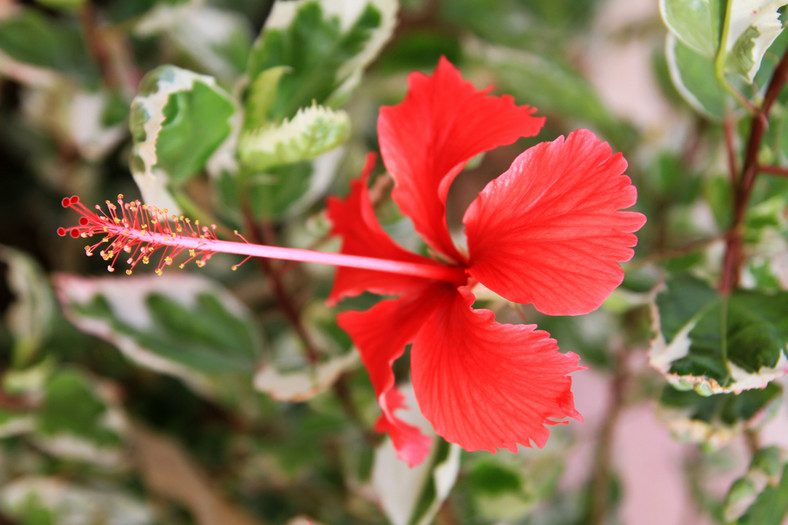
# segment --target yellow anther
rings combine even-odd
[[[158,267],[155,271],[156,274],[160,276],[163,274],[162,270],[159,268]]]
[[[132,275],[132,271],[131,269],[127,269],[126,272],[127,275]]]

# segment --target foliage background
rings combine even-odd
[[[239,99],[251,107],[243,85],[250,49],[273,7],[266,1],[80,0],[0,1],[0,311],[0,524],[115,523],[137,524],[298,523],[299,516],[326,523],[527,523],[781,523],[788,507],[788,480],[782,472],[788,440],[788,421],[779,380],[752,395],[678,393],[647,362],[654,331],[652,309],[659,284],[687,270],[717,277],[731,211],[724,132],[732,130],[735,154],[743,153],[748,115],[732,108],[727,129],[718,115],[695,111],[673,86],[665,56],[666,32],[656,1],[644,0],[554,0],[550,1],[402,0],[390,40],[370,65],[351,97],[276,83],[276,71],[257,92],[271,122],[280,122],[313,99],[348,115],[315,125],[329,135],[318,163],[296,146],[271,156],[249,134],[247,151],[237,150],[250,172],[240,176],[208,162]],[[78,193],[85,203],[141,194],[129,171],[145,172],[134,160],[147,141],[128,130],[129,111],[143,75],[166,63],[216,78],[215,88],[186,91],[178,114],[183,125],[168,132],[165,171],[176,189],[149,193],[266,242],[331,249],[322,207],[326,194],[345,194],[367,151],[376,149],[375,125],[378,107],[401,100],[409,71],[431,70],[443,54],[480,87],[489,83],[549,118],[538,138],[489,153],[458,179],[450,194],[449,222],[455,226],[474,195],[528,145],[586,126],[624,153],[640,196],[638,208],[649,217],[623,287],[597,312],[578,318],[543,318],[527,308],[489,300],[500,320],[534,320],[591,368],[574,375],[575,401],[586,422],[556,427],[546,448],[513,454],[463,453],[440,443],[431,464],[413,472],[392,460],[387,444],[370,430],[377,412],[372,389],[324,301],[331,283],[331,270],[251,262],[231,273],[238,260],[218,256],[205,268],[169,269],[158,279],[139,267],[132,276],[106,274],[104,262],[84,257],[81,244],[56,237],[56,228],[74,221],[59,205],[61,197]],[[786,184],[777,176],[756,191],[747,228],[752,257],[747,287],[779,293],[786,281]],[[787,152],[782,100],[777,102],[763,154],[778,166]],[[303,33],[290,58],[306,65],[332,31],[319,23]],[[415,238],[384,195],[377,212],[403,244]],[[239,177],[249,177],[252,218],[243,206]],[[151,115],[132,114],[132,130],[138,134]],[[360,36],[358,49],[347,43],[348,59],[371,43]],[[164,72],[147,87],[164,85]]]

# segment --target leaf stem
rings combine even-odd
[[[733,1],[728,1],[726,7],[726,11],[720,38],[719,46],[714,63],[715,76],[719,84],[744,107],[752,114],[758,113],[758,108],[753,105],[745,96],[732,86],[725,76],[725,64],[727,57],[727,42],[729,35]]]

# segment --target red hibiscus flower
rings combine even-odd
[[[473,288],[478,282],[512,302],[531,303],[543,314],[574,315],[592,312],[624,279],[619,263],[631,259],[637,231],[646,221],[641,213],[621,210],[636,203],[636,190],[624,173],[627,162],[586,129],[530,148],[515,159],[509,170],[488,184],[463,215],[468,250],[453,244],[446,222],[446,199],[450,184],[470,159],[485,151],[537,134],[545,119],[532,116],[535,109],[516,105],[510,96],[494,97],[473,88],[446,59],[442,59],[431,77],[416,72],[409,77],[409,92],[401,104],[381,109],[378,130],[383,161],[395,184],[392,197],[435,256],[431,258],[411,253],[394,243],[376,220],[367,190],[371,161],[345,200],[329,199],[329,211],[334,233],[342,238],[342,254],[371,257],[444,268],[442,280],[352,268],[338,268],[330,301],[367,292],[390,296],[366,311],[350,311],[339,314],[338,323],[351,337],[368,372],[382,411],[375,429],[389,434],[400,458],[412,466],[422,462],[429,450],[430,439],[396,415],[405,402],[396,387],[391,365],[411,344],[411,377],[420,410],[440,436],[469,450],[517,449],[517,444],[543,446],[548,438],[548,427],[569,417],[582,420],[574,405],[569,374],[580,369],[576,353],[560,353],[555,340],[534,325],[499,324],[490,310],[474,309]]]

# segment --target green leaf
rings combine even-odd
[[[238,154],[243,165],[251,171],[263,171],[271,167],[295,163],[311,159],[318,155],[334,148],[347,139],[350,133],[350,124],[348,115],[342,111],[335,111],[316,105],[300,109],[292,119],[286,119],[280,124],[274,124],[243,133],[239,139]]]
[[[660,0],[659,4],[662,17],[670,32],[686,46],[697,53],[707,58],[714,58],[720,46],[725,13],[725,0]]]
[[[21,9],[14,15],[0,20],[0,49],[16,61],[26,64],[53,70],[57,73],[91,86],[98,85],[98,71],[89,54],[79,27],[73,20],[53,20],[32,9]]]
[[[83,279],[66,275],[57,276],[56,283],[59,297],[69,319],[81,330],[105,339],[117,346],[126,356],[140,365],[180,378],[195,390],[210,397],[232,395],[235,388],[250,387],[254,371],[261,352],[261,340],[250,313],[224,289],[206,278],[187,274],[168,275],[166,282],[153,276],[138,276],[122,279]]]
[[[786,454],[776,447],[770,447],[756,451],[746,474],[734,482],[725,499],[724,516],[727,523],[735,523],[741,525],[781,525],[788,514],[788,464],[786,464]]]
[[[781,402],[782,389],[778,383],[771,383],[764,388],[748,390],[738,394],[730,393],[705,396],[691,390],[680,390],[666,384],[659,401],[659,415],[677,439],[703,445],[711,449],[717,449],[729,443],[743,432],[758,427],[770,419],[776,412]]]
[[[271,120],[280,120],[294,115],[298,109],[315,103],[335,106],[342,103],[360,78],[361,71],[378,53],[393,31],[396,6],[394,0],[368,0],[354,6],[345,2],[324,1],[320,2],[312,0],[294,3],[282,2],[275,3],[266,27],[255,43],[248,62],[247,71],[253,84],[262,72],[274,67],[286,66],[290,72],[282,78],[276,99],[271,110]]]
[[[701,394],[732,392],[761,388],[788,371],[788,360],[785,349],[788,332],[788,292],[763,293],[746,290],[737,290],[725,297],[699,279],[686,275],[680,275],[670,279],[656,298],[654,311],[655,323],[658,332],[651,349],[651,365],[663,373],[671,383],[680,388],[694,388]]]
[[[724,55],[724,72],[737,74],[751,84],[759,70],[763,56],[782,30],[778,8],[788,3],[784,0],[686,0],[660,0],[660,8],[663,19],[671,34],[689,49],[702,57],[713,61],[721,51]]]
[[[84,4],[86,0],[35,0],[40,4],[50,8],[57,9],[61,9],[67,11],[76,11],[80,9]]]
[[[146,13],[135,26],[135,34],[145,37],[162,36],[168,44],[187,57],[199,69],[224,80],[232,81],[244,71],[251,47],[252,39],[250,24],[246,18],[234,12],[214,7],[201,2],[187,2],[173,5],[161,4]]]
[[[232,133],[237,106],[231,96],[217,85],[214,78],[171,66],[162,66],[147,74],[142,81],[139,94],[132,101],[130,118],[133,146],[131,169],[145,202],[174,211],[179,210],[171,197],[169,186],[183,182],[202,170],[211,156]]]
[[[714,59],[700,54],[686,45],[671,34],[666,38],[666,48],[665,53],[671,78],[676,88],[681,95],[696,111],[713,120],[720,121],[725,117],[727,105],[727,94],[723,88],[716,80]]]
[[[246,201],[257,218],[277,218],[302,212],[324,196],[337,172],[337,167],[343,155],[342,149],[338,148],[327,152],[310,161],[272,167],[264,173],[252,175],[245,180],[245,186],[241,188],[237,177],[225,176],[220,179],[218,188],[228,209],[237,208],[239,202]]]
[[[37,414],[37,434],[45,439],[55,439],[61,436],[75,437],[95,447],[95,454],[101,453],[103,449],[117,448],[121,442],[120,434],[108,425],[110,410],[106,403],[97,393],[97,386],[79,371],[71,369],[62,369],[50,378],[45,387],[41,406]]]
[[[250,130],[262,127],[270,122],[267,117],[276,98],[279,83],[283,75],[287,72],[289,68],[285,66],[281,66],[268,69],[260,73],[249,86],[246,99],[245,112],[244,130]]]
[[[504,494],[508,492],[521,492],[523,483],[519,473],[497,462],[488,460],[478,462],[468,474],[467,482],[473,488],[474,492],[485,493],[495,496]]]

